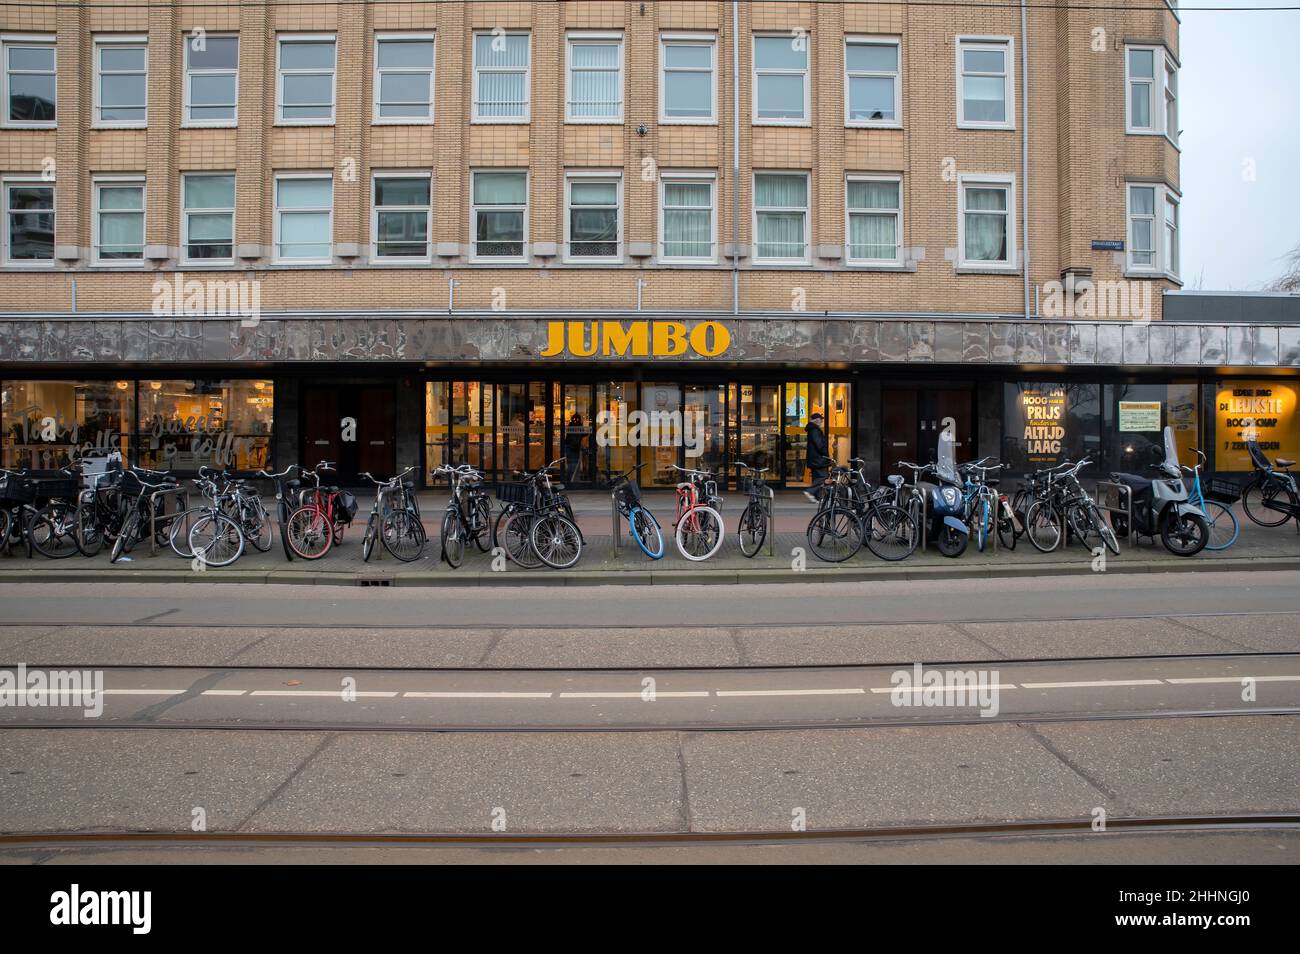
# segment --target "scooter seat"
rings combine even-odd
[[[1148,490],[1152,487],[1154,481],[1138,475],[1123,473],[1111,473],[1112,482],[1124,485],[1131,488],[1136,492]]]
[[[1286,468],[1295,465],[1296,461],[1282,458],[1276,458],[1274,462],[1275,466]]]

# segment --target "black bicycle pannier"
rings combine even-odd
[[[345,490],[340,492],[339,497],[339,508],[344,517],[346,522],[350,524],[355,517],[358,511],[358,501],[354,494]]]
[[[35,482],[19,475],[2,475],[0,479],[0,499],[6,507],[32,503],[36,498],[37,486]]]

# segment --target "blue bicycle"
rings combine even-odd
[[[1203,491],[1200,472],[1206,461],[1206,455],[1198,449],[1192,448],[1199,461],[1193,468],[1184,468],[1191,476],[1191,485],[1189,489],[1188,503],[1201,509],[1205,515],[1209,530],[1208,541],[1204,548],[1208,550],[1226,550],[1236,542],[1240,528],[1239,523],[1231,508],[1242,496],[1235,484],[1220,480],[1212,480],[1208,498]]]
[[[644,462],[619,475],[615,476],[608,472],[610,489],[614,496],[619,513],[628,523],[633,538],[643,553],[654,560],[661,559],[665,553],[665,545],[659,525],[654,516],[642,505],[639,484],[631,477],[649,462]]]

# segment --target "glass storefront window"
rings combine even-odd
[[[253,471],[269,466],[274,406],[273,383],[269,380],[143,380],[139,382],[138,428],[139,438],[138,464],[145,468],[195,471],[202,467]]]
[[[683,476],[672,466],[678,463],[681,432],[682,387],[675,383],[648,383],[643,383],[643,399],[648,418],[645,424],[644,443],[649,465],[642,470],[644,486],[673,487]]]
[[[638,386],[635,382],[599,382],[596,386],[596,466],[601,472],[623,473],[638,464],[638,449],[628,439],[630,425],[629,416],[639,409]]]
[[[1102,472],[1114,470],[1148,476],[1150,465],[1164,460],[1163,427],[1172,426],[1181,462],[1190,466],[1196,462],[1190,448],[1199,447],[1198,387],[1195,383],[1176,384],[1117,384],[1105,386],[1107,414]]]
[[[563,468],[563,481],[567,483],[592,483],[594,479],[592,468],[594,440],[594,419],[591,384],[563,384],[563,399],[556,423],[561,429],[560,449],[565,461]]]
[[[1243,380],[1229,379],[1218,382],[1215,398],[1215,441],[1211,462],[1217,471],[1232,472],[1248,472],[1254,469],[1245,445],[1248,440],[1258,440],[1260,448],[1271,461],[1279,457],[1292,460],[1300,459],[1300,418],[1296,413],[1300,389],[1294,382],[1278,379]]]
[[[431,473],[435,467],[451,461],[448,430],[450,412],[449,405],[450,396],[447,383],[442,381],[433,381],[426,384],[425,439],[425,456],[427,470]]]
[[[726,448],[725,385],[687,385],[685,391],[685,404],[683,420],[683,442],[685,446],[686,465],[721,473],[725,464]]]
[[[1002,459],[1013,475],[1054,466],[1067,460],[1077,461],[1085,454],[1099,451],[1101,446],[1100,385],[1092,383],[1009,382],[1004,385],[1004,422]],[[1082,474],[1095,479],[1102,471],[1099,463]]]
[[[824,409],[826,428],[830,450],[830,455],[840,466],[847,466],[852,458],[851,395],[850,385],[846,383],[827,383],[827,401]]]
[[[3,434],[3,466],[8,468],[53,469],[73,464],[85,453],[116,450],[127,456],[135,387],[133,381],[5,381],[0,421]]]

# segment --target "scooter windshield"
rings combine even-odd
[[[936,465],[936,474],[941,480],[954,484],[960,484],[957,469],[955,463],[955,442],[946,430],[939,434]]]
[[[1167,425],[1163,430],[1164,450],[1164,460],[1162,468],[1165,473],[1172,477],[1180,477],[1182,473],[1172,427]]]

